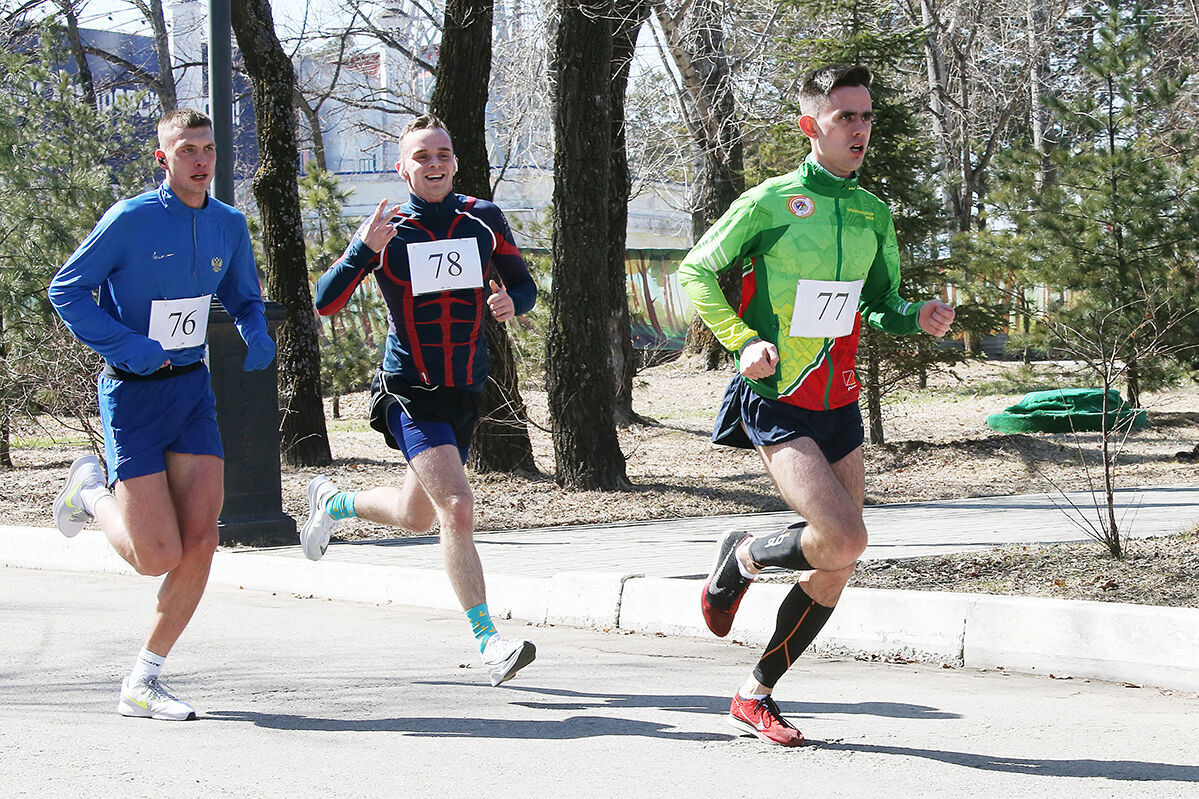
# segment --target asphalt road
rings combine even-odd
[[[481,672],[465,620],[456,614],[213,588],[167,664],[164,679],[201,713],[195,722],[172,723],[122,718],[115,713],[118,684],[140,647],[157,582],[143,578],[0,569],[0,795],[107,799],[111,797],[400,797],[445,794],[476,797],[603,796],[796,796],[1199,797],[1199,697],[1104,683],[913,665],[804,658],[785,677],[776,694],[785,713],[805,732],[810,745],[787,751],[738,734],[724,722],[729,696],[746,674],[757,651],[730,643],[502,623],[500,630],[536,640],[540,657],[507,687],[492,689]]]

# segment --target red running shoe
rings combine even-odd
[[[719,543],[715,563],[701,594],[701,609],[707,626],[717,637],[724,637],[729,633],[739,605],[752,580],[743,576],[736,561],[735,552],[740,544],[752,536],[746,531],[731,530],[725,533]]]
[[[754,735],[763,741],[787,747],[803,746],[804,740],[802,733],[783,718],[777,705],[771,696],[756,700],[750,699],[742,699],[738,692],[732,700],[728,720],[731,726]]]

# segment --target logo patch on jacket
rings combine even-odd
[[[221,270],[223,263],[222,259],[219,257],[213,257],[211,260],[211,265],[214,272],[218,272]]]
[[[814,201],[809,197],[802,195],[796,195],[789,198],[787,205],[790,212],[797,217],[801,218],[805,218],[810,216],[814,213],[815,207]]]

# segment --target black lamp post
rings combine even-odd
[[[221,544],[245,543],[270,544],[295,543],[296,521],[282,512],[279,455],[279,419],[276,363],[258,372],[241,371],[246,348],[228,314],[214,298],[210,314],[209,335],[209,355],[212,383],[217,402],[218,421],[225,453],[225,498],[219,522]],[[232,98],[231,0],[209,0],[209,33],[208,64],[209,108],[218,156],[212,189],[215,197],[228,204],[234,205]],[[285,307],[275,302],[266,302],[266,312],[270,333],[277,341],[277,329],[286,317]]]

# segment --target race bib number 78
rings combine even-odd
[[[161,344],[164,350],[177,350],[204,344],[212,295],[204,295],[199,297],[168,300],[152,300],[148,336]]]
[[[449,290],[478,289],[482,287],[481,263],[476,238],[463,238],[427,242],[409,243],[407,247],[413,294],[418,295]]]
[[[793,337],[822,338],[834,338],[850,334],[853,330],[864,280],[847,281],[799,280],[789,333]]]

